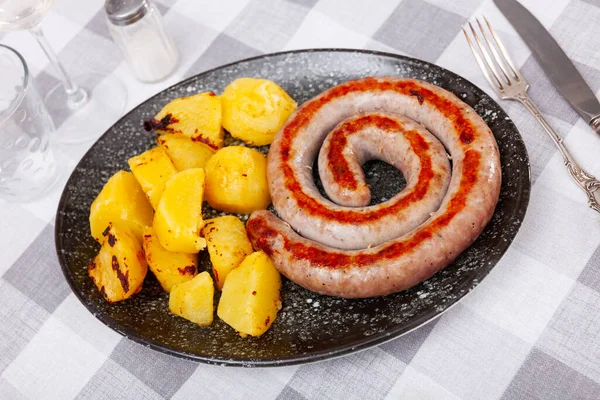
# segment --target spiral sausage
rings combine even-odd
[[[350,81],[330,89],[301,106],[277,135],[269,151],[268,166],[269,187],[275,208],[291,227],[267,211],[254,212],[247,224],[248,234],[254,246],[269,254],[277,268],[291,280],[315,292],[342,297],[359,298],[378,296],[406,289],[428,278],[451,262],[476,239],[492,216],[499,195],[501,176],[498,148],[489,127],[471,108],[452,94],[434,85],[417,80],[382,77]],[[341,207],[336,209],[318,194],[306,166],[311,165],[327,134],[342,121],[366,113],[381,113],[405,116],[421,124],[441,141],[453,158],[452,176],[440,206],[427,220],[410,231],[391,238],[386,236],[391,227],[389,218],[402,211],[407,204],[420,201],[428,190],[413,191],[412,195],[401,196],[409,187],[395,197],[405,199],[402,207],[390,207],[393,199],[366,212],[375,215],[373,219],[365,218],[364,210]],[[323,239],[331,238],[330,225],[341,225],[347,229],[334,230],[343,243],[362,229],[375,233],[371,240],[382,244],[351,250],[345,250],[327,245]],[[430,175],[426,185],[440,185],[445,189],[442,167]],[[292,227],[305,236],[313,236],[314,241],[295,233]]]

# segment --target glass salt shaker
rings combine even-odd
[[[130,68],[139,80],[145,82],[156,82],[165,78],[175,71],[179,60],[178,52],[172,40],[166,30],[159,10],[148,0],[105,0],[105,8],[107,16],[107,24],[110,32]]]

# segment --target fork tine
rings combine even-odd
[[[476,18],[477,23],[488,48],[491,50],[493,57],[497,64],[500,68],[508,84],[511,85],[511,78],[509,77],[509,73],[506,69],[504,64],[505,64],[503,59],[497,51],[495,47],[490,40],[487,33],[479,19],[480,18]]]
[[[512,74],[517,81],[520,81],[522,78],[518,69],[515,65],[513,61],[505,47],[503,43],[497,35],[489,22],[485,16],[482,16],[488,28],[495,43],[502,54],[506,62],[511,70]]]
[[[462,27],[463,32],[476,61],[484,75],[486,79],[491,87],[496,89],[503,90],[503,86],[498,77],[493,71],[489,69],[484,59],[480,55],[476,49],[469,36],[469,35],[464,27]],[[475,36],[475,33],[471,25],[471,29]]]
[[[483,56],[483,58],[488,69],[492,74],[495,78],[499,85],[501,90],[504,90],[504,86],[501,78],[488,52],[485,48],[478,36],[476,31],[470,21],[469,26],[477,44],[478,49]]]

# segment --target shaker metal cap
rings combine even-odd
[[[109,21],[115,25],[119,25],[123,26],[132,24],[144,17],[147,13],[150,7],[147,0],[105,0],[105,8]]]

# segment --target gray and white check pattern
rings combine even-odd
[[[586,206],[585,197],[568,176],[552,143],[528,112],[517,104],[502,102],[523,136],[531,159],[533,187],[528,213],[514,244],[489,276],[467,298],[436,321],[392,342],[343,358],[301,366],[264,369],[226,368],[193,363],[159,353],[129,341],[100,323],[78,302],[63,279],[54,251],[53,220],[58,198],[70,172],[89,145],[59,148],[62,175],[60,184],[41,200],[26,204],[0,204],[0,399],[108,399],[221,398],[226,399],[383,398],[436,399],[600,399],[600,222],[598,216]],[[56,0],[43,25],[51,43],[72,75],[89,70],[119,77],[128,86],[128,109],[182,79],[221,64],[273,51],[317,47],[369,48],[403,54],[434,62],[463,76],[493,95],[473,60],[459,28],[472,16],[485,14],[493,24],[531,84],[531,96],[588,171],[600,176],[600,141],[552,87],[519,37],[490,0],[390,0],[374,2],[363,0],[159,0],[158,5],[182,55],[177,74],[158,84],[142,84],[134,79],[109,36],[100,1]],[[529,0],[523,1],[552,33],[596,92],[600,91],[600,0]],[[34,73],[42,94],[58,82],[44,55],[26,31],[0,35],[0,41],[22,52]],[[113,121],[93,121],[89,127],[99,137]],[[65,123],[64,116],[53,115],[58,124]]]

